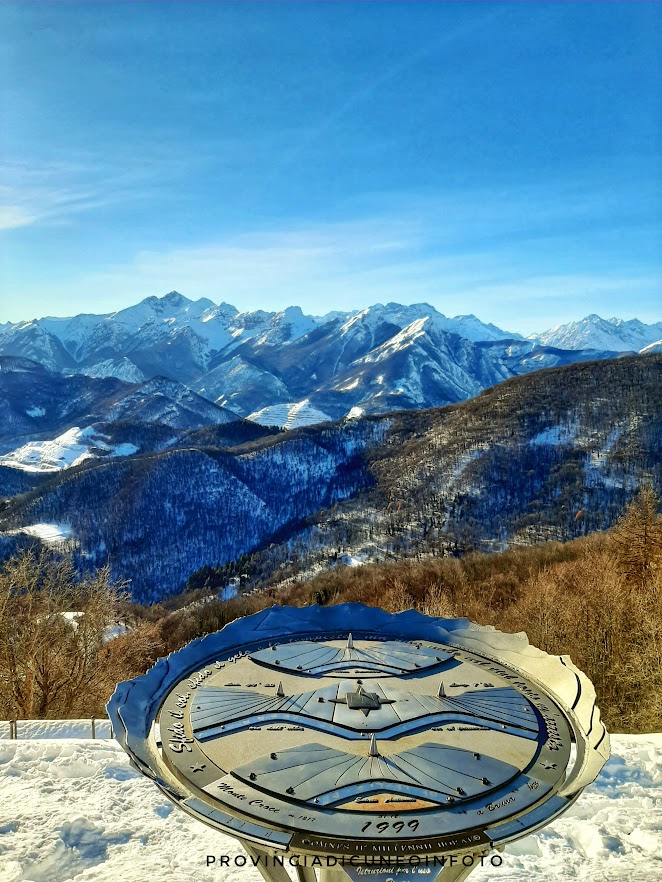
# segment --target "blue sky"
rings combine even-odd
[[[0,105],[4,122],[0,128],[0,321],[111,310],[175,289],[192,298],[205,296],[246,309],[280,309],[293,303],[312,313],[359,308],[378,301],[429,302],[448,315],[471,312],[512,330],[529,332],[591,313],[660,320],[662,243],[661,84],[662,7],[654,3],[430,3],[2,2],[0,6]]]

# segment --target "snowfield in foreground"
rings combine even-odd
[[[262,882],[257,870],[249,865],[243,868],[235,866],[235,857],[241,864],[243,852],[236,842],[204,826],[173,807],[150,782],[132,770],[123,751],[114,741],[54,740],[0,741],[0,882],[146,882],[163,877],[178,882]],[[650,882],[662,879],[662,735],[613,736],[611,758],[599,778],[568,813],[542,831],[506,848],[501,868],[477,868],[469,879],[479,882],[549,882],[563,880]],[[216,868],[206,866],[206,855],[230,856],[230,867]]]

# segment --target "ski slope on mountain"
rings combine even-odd
[[[167,878],[177,882],[259,882],[259,870],[251,866],[237,842],[200,824],[172,805],[153,784],[132,769],[122,749],[114,741],[64,739],[0,741],[0,882],[145,882],[150,879]],[[652,882],[662,879],[662,735],[613,736],[612,755],[596,782],[586,790],[574,807],[542,831],[505,848],[499,868],[478,867],[470,877],[477,882],[496,880],[503,882]],[[230,866],[220,868],[218,860],[227,854]],[[207,855],[215,856],[218,864],[207,866]]]

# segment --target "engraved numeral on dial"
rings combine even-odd
[[[373,825],[373,821],[367,821],[361,829],[361,833],[366,833],[372,826],[376,832],[381,834],[390,829],[396,833],[400,833],[404,828],[406,824],[402,821],[398,821],[393,823],[385,822],[380,822]],[[416,818],[406,823],[407,827],[413,832],[417,830],[419,826],[419,822]]]

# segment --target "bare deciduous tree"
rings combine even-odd
[[[70,559],[47,551],[38,552],[30,550],[8,560],[0,572],[0,716],[23,718],[65,717],[88,711],[90,701],[108,679],[104,663],[104,638],[107,628],[117,619],[119,603],[123,598],[123,586],[112,582],[108,568],[104,568],[81,580],[77,579]]]

